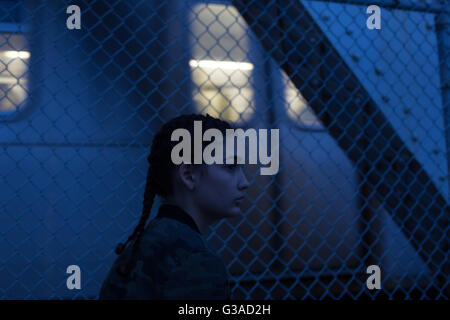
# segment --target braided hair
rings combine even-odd
[[[128,238],[125,243],[119,243],[115,249],[115,253],[119,255],[123,252],[129,242],[135,240],[133,248],[133,252],[137,249],[145,227],[147,220],[150,215],[155,196],[158,195],[165,197],[173,194],[172,176],[176,166],[171,159],[171,152],[173,148],[179,142],[170,140],[173,131],[180,128],[188,130],[193,137],[194,133],[194,121],[202,121],[202,126],[203,130],[214,128],[219,130],[224,134],[226,129],[231,129],[230,124],[222,120],[214,118],[208,115],[194,114],[185,114],[172,119],[163,125],[159,132],[154,136],[148,160],[149,164],[144,195],[142,214],[138,223],[133,232]],[[120,273],[124,275],[129,273],[130,269],[129,263]]]

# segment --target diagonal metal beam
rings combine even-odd
[[[445,285],[449,269],[448,255],[449,209],[448,201],[440,192],[414,155],[408,148],[349,67],[335,49],[300,1],[284,0],[256,0],[252,1],[234,0],[232,2],[244,18],[265,49],[286,73],[307,100],[317,116],[327,128],[329,133],[354,163],[383,206],[389,213],[436,277],[436,282]]]

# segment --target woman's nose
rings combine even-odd
[[[243,170],[241,170],[241,177],[239,185],[239,189],[244,190],[248,188],[249,186],[249,182],[246,177],[246,175],[245,175]]]

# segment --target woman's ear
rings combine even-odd
[[[196,184],[198,180],[198,173],[197,171],[192,164],[182,164],[178,166],[177,171],[177,175],[178,177],[181,181],[182,185],[188,189],[189,191],[193,191],[195,188]]]

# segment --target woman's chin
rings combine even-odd
[[[242,213],[242,211],[239,205],[235,205],[231,211],[231,214],[229,215],[234,216],[241,215]]]

